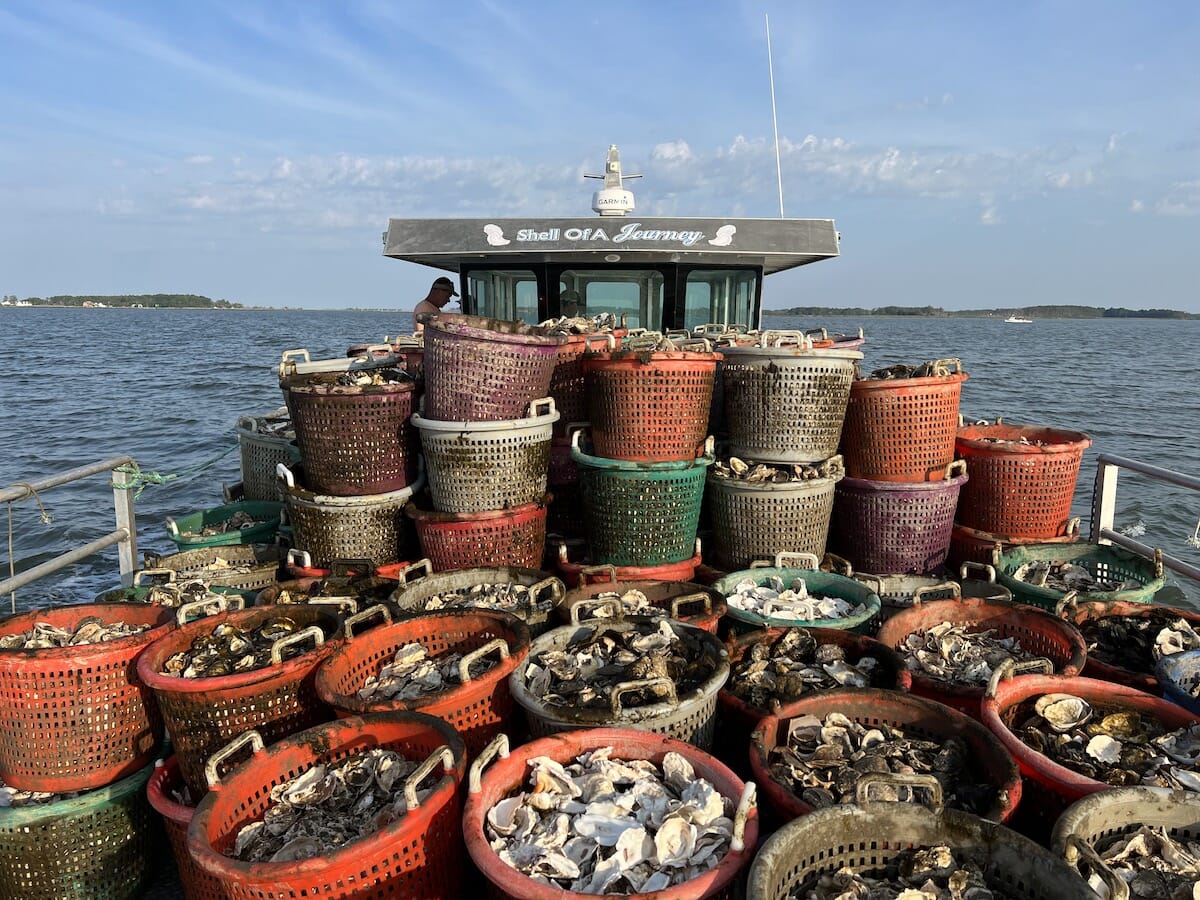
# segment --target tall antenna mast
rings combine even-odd
[[[779,202],[779,210],[780,218],[784,218],[784,206],[779,139],[777,122],[775,92],[769,23],[769,17],[764,12],[764,20],[766,28],[766,34],[770,80],[772,115],[773,121]]]

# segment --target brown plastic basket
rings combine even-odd
[[[953,374],[917,378],[855,381],[851,385],[842,438],[847,476],[880,481],[914,482],[940,479],[954,456],[962,384],[968,379],[958,359],[937,360],[937,365],[956,368]]]
[[[651,605],[669,617],[717,635],[719,623],[727,608],[725,598],[716,590],[686,581],[677,581],[618,579],[616,568],[610,565],[590,567],[584,570],[588,574],[600,572],[606,577],[573,587],[555,607],[555,615],[560,624],[576,624],[589,618],[621,618],[625,613],[623,609],[613,608],[619,601],[596,599],[603,594],[622,594],[628,591],[639,591]]]
[[[445,513],[422,510],[410,503],[404,510],[415,524],[422,556],[431,560],[435,571],[474,567],[505,566],[537,568],[543,559],[546,531],[547,506],[551,498],[547,493],[540,502],[525,504],[512,509],[469,513]]]
[[[1080,538],[1080,517],[1074,517],[1068,521],[1064,534],[1056,537],[1042,538],[1014,538],[1008,535],[1002,535],[971,528],[956,522],[953,526],[947,560],[950,566],[959,566],[967,563],[992,564],[993,551],[997,542],[1001,543],[1001,552],[1006,553],[1015,547],[1030,544],[1054,543],[1071,544],[1078,542]]]

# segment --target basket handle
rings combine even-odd
[[[951,462],[945,467],[943,479],[948,481],[956,476],[956,469],[958,476],[967,475],[967,465],[966,460],[960,459]]]
[[[679,343],[679,348],[683,351],[689,351],[689,348],[696,348],[689,352],[712,353],[712,342],[706,338],[696,337],[692,337]]]
[[[1066,862],[1077,870],[1081,861],[1103,880],[1108,889],[1108,900],[1129,900],[1130,896],[1128,884],[1103,861],[1090,843],[1077,834],[1072,834],[1067,836],[1062,856]]]
[[[654,331],[647,331],[636,336],[630,335],[626,343],[626,349],[633,351],[643,351],[647,350],[652,352],[657,350],[662,339],[661,333]]]
[[[968,561],[961,564],[959,572],[960,580],[967,580],[971,571],[978,571],[988,583],[995,583],[996,579],[996,571],[994,566],[973,561]]]
[[[312,598],[307,601],[307,605],[312,606],[326,606],[344,610],[347,614],[352,615],[358,611],[358,602],[356,598],[347,596],[345,597],[322,597]]]
[[[173,517],[167,517],[165,520],[165,525],[170,535],[174,537],[178,537],[180,533],[176,522]]]
[[[302,348],[298,349],[285,350],[282,355],[281,361],[278,368],[278,373],[281,378],[293,373],[297,372],[297,361],[304,363],[311,363],[311,357],[307,349]]]
[[[382,619],[385,625],[391,624],[392,620],[391,614],[384,604],[376,604],[347,618],[343,623],[344,638],[348,641],[354,638],[353,628],[357,625],[372,618],[378,614]]]
[[[1077,608],[1078,604],[1078,591],[1071,590],[1058,600],[1055,606],[1055,615],[1060,618],[1068,619],[1071,612]]]
[[[294,476],[289,466],[283,462],[276,463],[276,477],[283,482],[289,490],[296,487]]]
[[[609,609],[611,613],[611,620],[621,621],[624,617],[624,607],[619,598],[609,597],[602,598],[594,597],[583,597],[571,603],[568,608],[569,617],[571,625],[579,625],[583,619],[582,611],[586,608],[591,607],[593,613],[592,618],[600,618],[593,614],[601,609]]]
[[[611,564],[597,564],[599,565],[587,566],[582,568],[579,573],[580,579],[582,583],[600,583],[598,582],[584,582],[585,577],[593,575],[600,575],[607,574],[609,582],[615,583],[618,581],[615,566]],[[565,544],[560,544],[561,550],[560,559],[565,552]]]
[[[689,339],[693,336],[685,329],[668,329],[665,333],[665,335],[668,340],[679,341],[684,341]]]
[[[742,852],[745,848],[745,829],[750,812],[757,807],[756,795],[757,787],[753,781],[745,783],[734,817],[733,831],[730,848],[731,852]]]
[[[860,805],[870,802],[870,787],[877,785],[886,785],[895,787],[924,788],[930,792],[929,809],[939,817],[945,809],[943,788],[935,776],[926,774],[874,773],[860,777],[855,786],[855,802]]]
[[[812,341],[804,333],[797,331],[767,331],[762,333],[760,340],[760,347],[780,348],[786,343],[795,343],[800,350],[812,350]]]
[[[330,575],[337,577],[354,577],[359,574],[366,575],[373,574],[377,567],[374,561],[368,558],[338,558],[330,561]]]
[[[217,595],[212,599],[195,601],[188,603],[182,604],[177,608],[176,615],[177,625],[182,626],[188,623],[190,613],[199,611],[202,615],[196,616],[197,619],[205,617],[210,614],[203,610],[212,605],[217,605],[217,610],[215,614],[227,611],[229,607],[229,597],[225,595]]]
[[[956,601],[961,601],[962,597],[961,586],[954,582],[949,581],[938,584],[919,588],[914,591],[912,595],[912,606],[920,606],[927,595],[948,590],[952,591],[952,599]]]
[[[287,566],[299,568],[312,568],[312,557],[308,551],[294,548],[289,548],[286,555],[285,560]]]
[[[942,358],[934,361],[933,366],[935,373],[940,369],[949,369],[952,365],[955,370],[953,374],[961,374],[962,370],[961,358]]]
[[[853,577],[855,573],[852,565],[849,560],[831,552],[825,551],[823,562],[828,562],[830,566],[830,570],[835,574],[839,574],[848,577]]]
[[[409,775],[404,784],[404,795],[407,808],[410,812],[418,808],[420,804],[416,794],[417,788],[426,777],[431,774],[439,761],[442,763],[444,775],[452,772],[454,767],[454,757],[453,753],[448,745],[442,745],[432,752],[429,757]]]
[[[407,586],[410,582],[410,576],[419,569],[423,569],[423,573],[418,577],[427,577],[433,573],[432,563],[430,559],[426,557],[410,564],[399,569],[396,576],[401,587]]]
[[[210,789],[219,785],[218,767],[243,747],[250,745],[252,754],[263,751],[265,745],[262,737],[258,731],[251,729],[235,738],[223,747],[212,754],[208,759],[204,767],[205,780]]]
[[[549,396],[531,401],[528,408],[528,417],[533,418],[556,414],[557,410],[554,398]]]
[[[995,699],[999,685],[1002,681],[1015,675],[1030,673],[1053,674],[1053,662],[1045,657],[1038,657],[1018,662],[1010,657],[1001,662],[993,672],[985,692],[985,699]]]
[[[569,563],[568,548],[565,541],[560,541],[558,545],[558,560],[560,565]]]
[[[693,326],[693,334],[698,336],[717,335],[718,336],[731,329],[723,323],[708,323],[700,325]]]
[[[459,672],[461,684],[467,684],[471,679],[469,669],[470,665],[493,651],[499,650],[500,661],[507,660],[510,656],[508,642],[502,638],[497,638],[466,654],[459,660]]]
[[[654,686],[658,686],[667,688],[669,702],[676,707],[679,703],[674,680],[666,676],[618,683],[613,687],[611,697],[611,704],[613,715],[619,715],[623,711],[620,699],[621,695],[632,690],[638,690]]]
[[[1068,520],[1065,530],[1067,536],[1080,533],[1080,528],[1081,518],[1077,516]]]
[[[481,775],[483,768],[497,756],[501,758],[509,758],[509,740],[507,735],[501,731],[480,752],[472,763],[468,775],[468,793],[477,794],[481,792]]]
[[[1161,548],[1156,548],[1154,552],[1153,559],[1154,564],[1155,578],[1162,578],[1164,570],[1163,563],[1163,554]]]
[[[881,597],[885,594],[885,583],[882,577],[868,573],[856,572],[852,576],[855,580],[874,588],[874,592]]]
[[[819,570],[819,560],[815,554],[786,551],[779,551],[775,554],[774,565],[778,568],[793,568]]]
[[[177,572],[173,569],[162,567],[155,568],[144,568],[134,573],[132,582],[134,587],[140,586],[142,583],[143,576],[165,576],[168,583],[176,581]]]
[[[807,337],[820,334],[822,340],[828,340],[828,333],[826,327],[820,327],[808,329],[803,333]]]
[[[321,647],[325,641],[324,633],[319,626],[314,625],[279,639],[272,644],[271,651],[271,663],[276,666],[282,663],[282,653],[285,648],[298,644],[310,638],[313,639],[315,647]]]
[[[994,542],[992,550],[992,566],[999,570],[1001,568],[1000,561],[1003,554],[1003,546],[1001,541],[998,540]]]
[[[593,340],[599,339],[605,342],[605,349],[609,352],[614,351],[616,346],[616,340],[614,335],[610,332],[598,332],[587,335],[584,342],[585,351],[595,352],[591,346]]]
[[[711,614],[712,610],[712,600],[710,595],[706,592],[695,592],[673,598],[670,604],[670,617],[678,620],[680,608],[695,603],[700,603],[705,614]]]
[[[240,415],[237,420],[235,427],[239,430],[250,432],[254,432],[257,428],[257,424],[254,418],[246,415]]]
[[[550,576],[530,586],[529,593],[532,605],[537,603],[545,593],[549,595],[549,605],[553,605],[559,602],[565,594],[565,586],[561,579],[554,576]],[[565,550],[565,544],[560,544],[560,548]]]

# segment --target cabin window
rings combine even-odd
[[[661,330],[662,320],[664,278],[661,272],[647,269],[633,270],[608,269],[596,270],[584,270],[566,269],[560,275],[560,293],[567,290],[577,290],[584,301],[587,315],[592,316],[602,313],[612,313],[619,321],[624,314],[627,326]]]
[[[685,316],[684,327],[690,330],[696,326],[712,323],[753,325],[752,311],[757,289],[758,271],[751,269],[696,269],[687,273],[685,285]]]
[[[467,278],[467,291],[472,300],[470,308],[473,314],[510,321],[520,320],[535,325],[539,320],[537,276],[532,270],[507,270],[477,270],[470,272]]]

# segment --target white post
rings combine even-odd
[[[1101,459],[1098,464],[1093,495],[1092,514],[1090,526],[1090,538],[1098,543],[1111,545],[1111,541],[1103,536],[1105,528],[1112,531],[1115,519],[1115,508],[1119,467]]]

